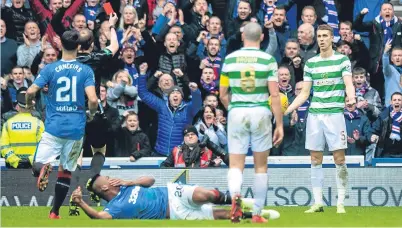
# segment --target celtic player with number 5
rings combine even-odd
[[[55,189],[55,197],[52,208],[49,215],[50,219],[60,219],[59,210],[66,196],[69,189],[71,178],[71,172],[75,171],[82,146],[86,119],[85,94],[88,98],[89,116],[90,120],[97,110],[98,103],[95,89],[94,74],[92,69],[88,66],[76,61],[77,51],[79,47],[79,32],[71,30],[66,32],[61,36],[62,47],[63,47],[61,60],[46,66],[40,73],[26,93],[27,108],[33,108],[32,99],[38,91],[46,85],[49,87],[48,98],[48,103],[46,107],[45,131],[37,147],[34,157],[33,171],[34,175],[38,177],[37,186],[40,191],[44,191],[48,183],[48,177],[52,169],[50,164],[60,155],[60,162]]]
[[[239,222],[242,216],[242,209],[240,208],[242,179],[246,155],[251,143],[251,148],[254,154],[254,164],[255,168],[254,183],[254,195],[255,200],[253,208],[253,215],[252,222],[257,223],[261,223],[268,222],[260,215],[265,202],[268,186],[267,163],[267,158],[272,145],[277,146],[280,144],[283,138],[283,131],[282,114],[278,87],[277,64],[274,58],[270,55],[260,50],[260,43],[263,39],[261,27],[259,24],[252,22],[246,25],[242,34],[242,39],[244,43],[244,47],[240,50],[234,52],[226,57],[223,65],[220,84],[220,98],[225,108],[229,111],[228,118],[228,141],[229,157],[228,185],[230,193],[233,197],[232,202],[231,218],[232,222]],[[272,138],[272,112],[276,121],[276,128]],[[268,100],[270,95],[272,99],[272,107],[269,107]],[[231,90],[231,97],[229,105],[229,87]]]
[[[317,40],[320,49],[320,53],[306,62],[304,69],[304,82],[302,91],[288,108],[284,115],[291,113],[299,107],[309,98],[312,88],[313,94],[306,125],[306,149],[310,150],[311,158],[311,181],[315,204],[305,213],[323,212],[323,206],[322,193],[324,177],[322,168],[323,152],[326,143],[333,154],[336,167],[336,181],[338,194],[337,213],[345,213],[344,202],[348,181],[348,173],[345,161],[345,149],[347,148],[346,129],[345,121],[343,112],[344,108],[345,92],[349,100],[348,104],[352,104],[356,103],[355,91],[352,80],[351,64],[347,56],[341,54],[336,52],[332,49],[333,33],[333,29],[328,25],[320,25],[317,30]]]

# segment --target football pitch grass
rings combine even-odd
[[[84,212],[80,209],[80,216],[68,216],[68,207],[61,207],[61,220],[49,220],[47,217],[51,207],[1,207],[1,227],[267,227],[365,227],[402,227],[402,207],[346,207],[347,214],[336,214],[336,207],[325,207],[323,213],[307,214],[303,213],[308,207],[269,207],[269,209],[274,209],[280,212],[281,216],[279,219],[270,221],[266,224],[251,224],[250,220],[244,220],[238,224],[232,224],[229,220],[209,221],[189,221],[155,220],[92,220],[87,217]],[[103,208],[96,208],[100,210]]]

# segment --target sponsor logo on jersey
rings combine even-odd
[[[63,106],[58,106],[56,107],[56,111],[61,112],[69,112],[78,111],[78,107],[74,105],[75,106],[69,106],[65,105]]]
[[[12,130],[30,130],[32,126],[33,125],[29,122],[14,122],[16,123],[12,123]]]

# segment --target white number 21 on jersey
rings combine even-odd
[[[56,92],[56,101],[59,102],[76,102],[77,100],[77,93],[76,89],[77,85],[77,76],[72,76],[71,79],[65,76],[58,78],[57,83],[57,85],[61,85],[65,83],[65,85],[58,88]],[[64,93],[66,92],[68,92],[67,93],[63,95],[61,94]],[[69,93],[68,91],[72,90]]]

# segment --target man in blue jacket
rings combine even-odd
[[[157,139],[155,147],[157,157],[158,156],[168,156],[174,147],[180,145],[183,140],[183,131],[186,125],[191,124],[194,117],[200,109],[202,105],[202,101],[201,94],[196,83],[192,82],[189,85],[191,92],[192,100],[188,102],[183,101],[183,93],[182,88],[175,86],[172,89],[168,94],[168,101],[160,98],[148,91],[146,80],[147,76],[145,76],[148,68],[148,64],[144,63],[140,67],[140,76],[138,88],[139,95],[142,101],[158,113],[158,127]]]

